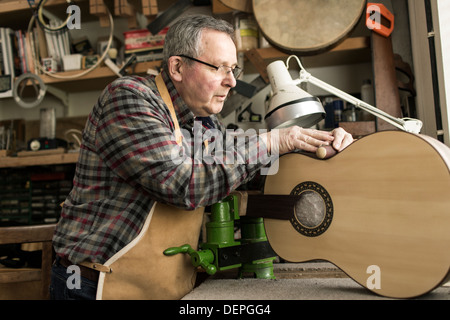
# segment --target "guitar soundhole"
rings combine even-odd
[[[305,191],[300,194],[300,198],[297,202],[295,206],[295,215],[297,219],[300,223],[306,227],[311,228],[315,228],[321,224],[325,216],[325,206],[324,202],[322,198],[319,194],[314,191]]]
[[[297,231],[303,235],[310,237],[318,236],[324,233],[329,227],[332,221],[333,215],[333,204],[330,196],[324,187],[317,183],[313,182],[303,182],[295,187],[290,194],[300,196],[294,207],[294,215],[291,217],[290,222]]]

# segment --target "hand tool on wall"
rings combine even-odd
[[[398,118],[402,117],[402,113],[400,105],[400,98],[397,84],[397,80],[392,42],[392,33],[394,29],[394,16],[382,3],[368,3],[366,11],[366,26],[372,30],[371,35],[371,43],[373,59],[375,101],[376,107],[393,116]],[[377,131],[390,130],[395,128],[383,120],[376,119]]]

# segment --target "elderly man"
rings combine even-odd
[[[215,115],[221,111],[230,89],[234,87],[241,70],[237,65],[237,53],[232,25],[209,16],[188,16],[181,19],[170,27],[165,40],[163,66],[159,79],[167,89],[170,101],[163,101],[154,76],[140,77],[136,76],[117,79],[104,90],[89,116],[85,128],[72,190],[64,203],[54,238],[54,243],[57,259],[53,267],[51,291],[53,299],[94,299],[97,286],[98,271],[81,272],[81,287],[74,289],[68,288],[66,267],[86,262],[104,263],[138,235],[151,208],[157,202],[189,210],[210,205],[219,201],[241,185],[251,180],[265,164],[256,160],[271,153],[275,147],[280,154],[299,149],[314,152],[320,145],[331,144],[340,151],[353,141],[352,137],[342,129],[327,132],[297,127],[282,129],[277,132],[278,139],[270,139],[271,132],[261,134],[255,143],[246,142],[244,147],[236,146],[231,153],[239,156],[246,161],[219,161],[207,164],[196,161],[174,161],[174,155],[184,153],[194,157],[195,153],[185,149],[194,148],[194,143],[179,142],[177,132],[193,132],[194,127],[201,122],[201,134],[210,129],[225,131]]]

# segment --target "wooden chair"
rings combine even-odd
[[[53,258],[52,243],[52,239],[56,224],[48,225],[19,226],[9,227],[0,227],[0,244],[42,243],[42,264],[40,269],[36,268],[0,268],[0,298],[5,299],[49,299],[49,290],[52,262]]]

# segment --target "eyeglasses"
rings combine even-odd
[[[216,70],[217,71],[221,70],[221,72],[226,76],[231,71],[233,75],[236,80],[239,77],[242,72],[242,68],[238,67],[239,66],[232,67],[223,65],[219,66],[216,66],[200,60],[184,55],[178,55],[178,56],[189,59],[196,62],[206,65]]]

